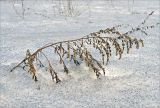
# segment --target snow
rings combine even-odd
[[[26,2],[26,6],[32,8],[38,12],[47,14],[52,19],[48,19],[34,14],[32,10],[28,10],[24,19],[19,18],[12,7],[12,1],[1,1],[0,2],[0,16],[1,20],[0,39],[0,108],[78,108],[160,108],[160,80],[159,82],[160,75],[160,47],[159,49],[160,39],[159,27],[146,31],[150,36],[146,36],[141,33],[136,33],[135,37],[144,39],[145,47],[138,49],[132,49],[130,53],[122,55],[122,59],[120,60],[116,57],[112,57],[109,63],[106,67],[106,76],[102,76],[100,79],[96,79],[94,73],[82,63],[81,65],[77,67],[71,63],[69,66],[71,71],[70,71],[69,75],[64,74],[62,69],[58,65],[57,68],[62,79],[61,83],[56,84],[51,81],[48,74],[42,71],[39,71],[39,76],[41,80],[36,83],[32,80],[30,75],[21,69],[18,69],[11,73],[9,70],[24,58],[26,50],[29,49],[33,52],[38,48],[47,43],[79,38],[95,31],[120,24],[129,24],[134,27],[140,23],[151,11],[155,11],[154,15],[150,17],[146,25],[154,24],[160,21],[159,17],[160,13],[159,6],[160,2],[157,0],[135,0],[134,4],[132,9],[132,3],[130,0],[128,8],[128,0],[113,0],[112,5],[110,0],[74,1],[75,8],[80,12],[80,15],[71,17],[65,16],[60,16],[57,12],[53,13],[51,7],[58,4],[55,2],[51,3],[51,1],[37,1],[38,3],[30,1]],[[126,31],[130,28],[123,27],[120,31]],[[21,7],[18,3],[14,6]]]

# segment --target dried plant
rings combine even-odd
[[[49,72],[51,76],[53,81],[57,81],[55,82],[57,83],[61,81],[50,60],[47,55],[44,51],[45,50],[51,48],[53,53],[59,57],[59,64],[63,65],[64,72],[67,74],[69,73],[69,70],[65,61],[68,60],[68,62],[72,62],[73,61],[76,66],[80,65],[82,61],[85,62],[86,66],[90,67],[98,78],[99,78],[102,73],[101,74],[101,70],[105,76],[105,70],[104,66],[109,63],[110,57],[114,54],[112,54],[115,50],[116,56],[118,56],[120,60],[121,58],[124,53],[125,49],[128,54],[130,50],[130,49],[134,47],[135,46],[138,50],[140,46],[144,47],[144,43],[142,39],[138,39],[130,35],[134,32],[141,31],[146,31],[146,29],[152,28],[155,26],[149,26],[145,27],[144,25],[146,21],[148,18],[148,16],[147,17],[142,23],[142,24],[137,27],[132,29],[132,32],[131,31],[124,33],[122,33],[115,28],[119,27],[123,25],[120,25],[95,32],[81,38],[77,39],[64,41],[53,43],[48,44],[38,49],[33,53],[30,53],[29,49],[27,51],[25,59],[23,60],[10,71],[12,71],[19,67],[21,67],[25,70],[29,72],[32,76],[34,80],[34,81],[38,81],[37,74],[38,68],[45,68]],[[101,60],[98,58],[93,56],[95,55],[90,50],[93,49],[97,50],[101,58]],[[103,35],[105,34],[114,34],[117,36],[113,37],[108,37]],[[47,63],[43,63],[40,57],[40,55],[44,57]],[[154,13],[152,12],[149,16],[150,16]],[[112,50],[115,49],[114,51]],[[48,55],[51,56],[53,55]]]
[[[18,0],[20,1],[16,0],[12,0],[12,6],[17,15],[23,19],[24,19],[25,15],[25,12],[26,10],[24,6],[24,0]],[[21,8],[21,12],[18,11],[18,8],[17,10],[15,6],[16,2],[20,2]]]

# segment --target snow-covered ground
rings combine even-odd
[[[29,49],[33,52],[33,51],[47,43],[78,38],[95,31],[120,24],[130,24],[134,26],[138,25],[151,11],[155,11],[154,15],[150,17],[146,25],[154,24],[160,21],[160,4],[159,0],[134,0],[134,6],[131,0],[129,2],[126,0],[112,0],[114,1],[106,0],[101,1],[99,0],[79,0],[74,1],[75,11],[79,13],[79,16],[68,17],[59,15],[57,11],[51,10],[59,3],[42,0],[34,2],[35,1],[28,0],[25,4],[26,7],[34,9],[34,10],[26,10],[25,19],[21,19],[14,11],[12,2],[8,1],[0,1],[0,55],[0,108],[160,108],[160,38],[159,27],[147,31],[150,36],[146,36],[141,33],[136,33],[135,37],[144,39],[145,47],[138,50],[134,49],[131,50],[130,54],[124,54],[121,60],[119,60],[114,56],[106,67],[107,74],[100,79],[95,79],[89,69],[83,65],[77,67],[70,65],[71,70],[68,76],[60,72],[65,79],[60,84],[56,84],[46,78],[45,74],[40,73],[42,80],[36,83],[32,80],[29,74],[22,70],[18,69],[11,73],[9,70],[24,58],[26,50]],[[34,11],[49,16],[49,19],[33,13]],[[15,6],[18,10],[20,6],[17,1]],[[127,31],[129,28],[124,27],[120,31]]]

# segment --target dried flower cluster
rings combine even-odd
[[[57,83],[61,81],[50,60],[44,50],[49,48],[53,49],[54,54],[58,56],[59,58],[59,62],[63,67],[65,73],[68,74],[69,70],[66,63],[64,62],[67,60],[70,62],[75,62],[73,63],[77,66],[81,64],[81,62],[85,62],[86,66],[90,67],[98,78],[99,78],[102,73],[100,72],[101,70],[105,76],[105,70],[104,65],[108,63],[110,59],[114,52],[115,51],[117,57],[118,55],[119,59],[121,59],[125,49],[128,54],[130,50],[130,49],[134,47],[136,47],[138,50],[140,46],[144,47],[144,43],[142,39],[138,39],[131,36],[131,33],[138,31],[144,31],[144,33],[146,29],[154,27],[154,26],[141,27],[141,25],[136,28],[131,30],[131,31],[124,33],[119,32],[116,28],[121,26],[123,25],[119,25],[114,27],[105,29],[104,30],[100,30],[97,32],[91,33],[88,35],[78,39],[63,41],[55,43],[51,43],[44,46],[40,48],[33,53],[31,54],[29,50],[28,49],[26,55],[25,59],[16,66],[10,71],[12,71],[18,67],[21,67],[32,75],[34,81],[38,81],[37,74],[37,67],[40,68],[45,68],[49,72],[51,76],[53,81]],[[101,59],[96,59],[90,50],[92,48],[98,51],[100,56],[101,56]],[[47,63],[43,64],[41,58],[40,60],[40,55],[44,57],[47,62]],[[115,37],[111,37],[105,36],[107,34],[112,34],[116,35]],[[146,21],[142,21],[142,25],[144,25]],[[149,16],[153,14],[153,12],[149,15]],[[144,20],[148,19],[148,17]]]

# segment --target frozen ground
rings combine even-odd
[[[153,29],[148,31],[149,36],[145,36],[140,33],[135,35],[138,38],[143,38],[145,43],[145,47],[139,50],[133,49],[130,54],[124,54],[122,60],[117,60],[117,58],[112,58],[110,62],[106,67],[107,75],[99,79],[93,78],[91,72],[83,65],[79,67],[71,66],[72,70],[69,76],[65,75],[65,80],[58,84],[55,84],[45,79],[45,74],[41,74],[42,80],[37,83],[34,82],[27,73],[20,69],[18,69],[11,73],[9,72],[12,67],[24,58],[26,50],[29,49],[33,51],[47,43],[76,38],[78,38],[95,31],[120,24],[130,24],[134,26],[138,25],[150,11],[155,11],[155,14],[151,17],[147,23],[147,25],[156,23],[160,21],[159,17],[160,13],[160,4],[158,0],[136,0],[132,9],[132,1],[129,2],[129,9],[127,0],[119,1],[113,0],[113,4],[109,1],[104,1],[94,0],[90,2],[88,1],[78,1],[74,2],[81,15],[74,17],[65,17],[57,15],[52,15],[52,11],[50,8],[53,4],[49,2],[40,1],[36,4],[30,0],[26,4],[36,10],[37,12],[46,13],[43,9],[47,9],[47,15],[54,19],[48,19],[34,14],[28,10],[25,19],[23,20],[16,15],[12,7],[12,2],[0,1],[0,15],[1,19],[0,38],[0,108],[83,108],[156,108],[160,108],[160,55],[160,39],[159,26]],[[126,27],[121,30],[126,32]],[[20,4],[16,4],[17,8]]]

